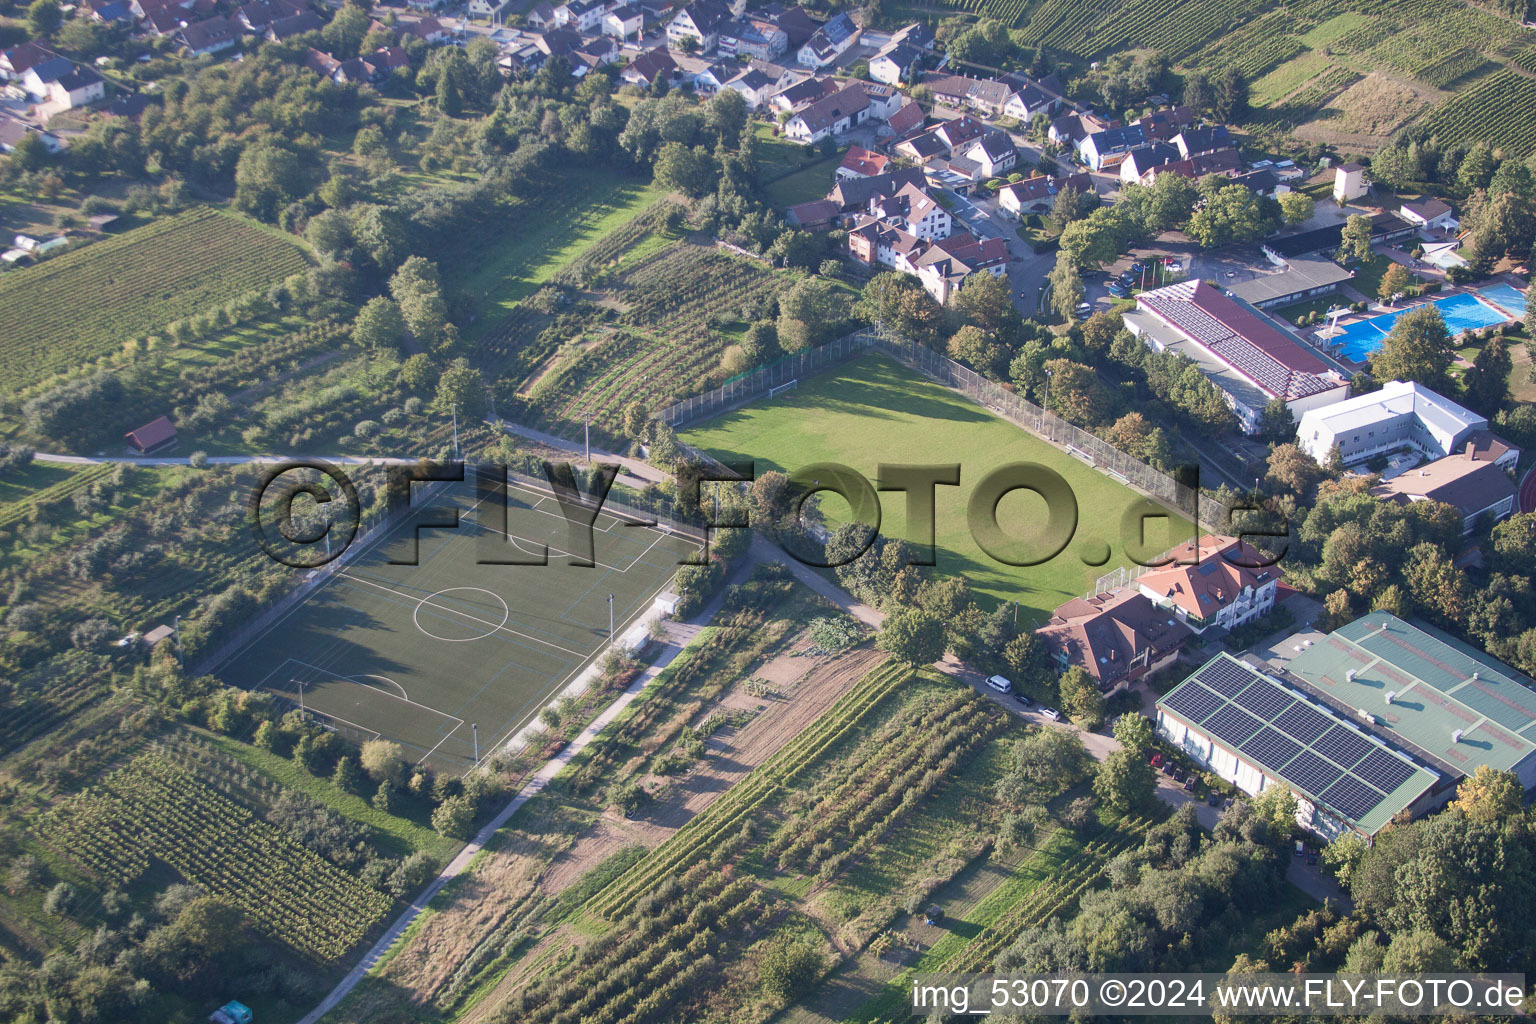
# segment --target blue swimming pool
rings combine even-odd
[[[1523,316],[1526,308],[1526,299],[1524,293],[1509,285],[1501,283],[1497,285],[1477,289],[1478,294],[1485,299],[1490,301],[1516,318]]]
[[[1453,336],[1465,330],[1476,329],[1503,323],[1510,319],[1503,311],[1479,299],[1476,294],[1469,292],[1434,300]],[[1411,310],[1404,309],[1355,323],[1341,329],[1341,334],[1330,340],[1333,344],[1341,346],[1342,356],[1356,362],[1367,361],[1400,317]],[[1516,291],[1504,284],[1509,291]],[[1503,299],[1495,299],[1502,305]]]

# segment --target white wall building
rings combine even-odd
[[[1428,458],[1442,458],[1458,450],[1471,436],[1488,429],[1487,419],[1445,398],[1415,382],[1390,381],[1377,391],[1303,413],[1298,428],[1298,444],[1320,464],[1327,464],[1332,448],[1337,445],[1347,466],[1376,455],[1409,446]]]

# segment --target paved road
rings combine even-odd
[[[419,458],[336,456],[246,455],[242,456],[207,456],[207,465],[277,464],[299,458],[316,458],[338,465],[415,465]],[[35,452],[34,461],[53,464],[81,465],[125,464],[150,467],[159,466],[182,466],[190,464],[190,456],[171,457],[81,456],[42,452]]]
[[[665,472],[643,461],[594,448],[590,451],[594,460],[603,463],[617,463],[629,471],[617,478],[619,483],[636,490],[643,489],[648,482],[666,483],[670,478]],[[584,444],[505,420],[486,420],[488,424],[502,429],[511,434],[533,440],[550,447],[585,457],[586,449]]]

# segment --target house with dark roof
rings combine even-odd
[[[823,199],[795,205],[788,208],[785,214],[785,222],[791,226],[810,231],[828,230],[841,212],[839,204],[831,199]]]
[[[268,24],[265,31],[265,39],[276,42],[286,41],[311,32],[318,32],[324,28],[325,22],[312,12],[305,11],[292,16],[276,19]]]
[[[1054,659],[1058,673],[1073,667],[1080,667],[1094,679],[1103,694],[1113,693],[1173,663],[1193,631],[1185,624],[1161,609],[1136,588],[1120,588],[1086,598],[1075,599],[1055,609],[1047,624],[1034,631]]]
[[[664,79],[670,84],[675,83],[679,70],[678,65],[664,47],[658,47],[635,58],[620,73],[620,79],[626,83],[650,88],[658,79]]]
[[[798,111],[822,99],[835,94],[844,86],[835,79],[811,77],[798,82],[784,89],[772,97],[770,102],[774,109],[782,111]]]
[[[771,5],[763,10],[764,15],[771,19],[777,28],[786,34],[786,53],[798,53],[799,49],[818,31],[819,24],[804,8],[797,4],[791,4],[787,6]]]
[[[1462,518],[1463,534],[1470,534],[1482,521],[1496,522],[1516,512],[1517,489],[1511,477],[1495,462],[1478,459],[1476,448],[1469,442],[1467,449],[1390,478],[1373,487],[1371,493],[1380,499],[1405,504],[1423,501],[1436,501],[1455,507]]]
[[[131,448],[142,455],[147,455],[170,448],[177,443],[177,430],[167,416],[161,416],[143,426],[125,433],[125,439]]]
[[[731,20],[730,10],[724,5],[711,0],[696,0],[678,11],[667,25],[666,34],[668,45],[674,49],[685,50],[690,39],[700,53],[708,53],[718,46],[720,30]]]
[[[1017,149],[1008,133],[998,130],[989,130],[978,139],[960,146],[960,155],[978,166],[981,178],[996,178],[1010,173],[1017,164]]]
[[[93,0],[89,7],[91,20],[104,24],[113,25],[132,25],[136,19],[130,6],[123,0]]]
[[[105,98],[105,80],[91,68],[76,64],[65,57],[56,57],[30,67],[21,77],[20,86],[39,102],[45,102],[56,110],[72,109]]]
[[[1187,159],[1196,154],[1230,147],[1232,142],[1226,126],[1218,125],[1213,127],[1185,128],[1172,138],[1172,142],[1177,148],[1182,159]]]
[[[201,21],[188,23],[182,29],[179,35],[180,40],[190,53],[196,56],[203,56],[231,48],[239,43],[243,29],[238,21],[220,15],[216,15]]]
[[[833,63],[857,40],[860,31],[846,13],[840,12],[826,22],[797,50],[797,62],[811,68],[821,68]]]
[[[5,115],[0,115],[0,153],[10,154],[28,136],[34,137],[43,143],[48,152],[55,153],[64,148],[63,142],[58,136],[39,127]]]
[[[1443,201],[1432,198],[1424,198],[1419,200],[1400,203],[1398,214],[1401,220],[1417,227],[1431,230],[1453,228],[1459,226],[1455,220],[1452,207]]]
[[[788,46],[788,35],[769,19],[757,17],[729,21],[719,31],[718,51],[723,55],[766,60],[781,56]]]
[[[1133,149],[1126,154],[1119,164],[1119,176],[1121,181],[1127,183],[1141,183],[1144,177],[1149,176],[1151,171],[1180,159],[1179,150],[1173,145],[1163,142],[1151,142]]]
[[[921,68],[928,51],[905,43],[894,43],[881,49],[869,62],[869,74],[874,81],[894,85],[912,81],[915,72]]]
[[[7,50],[0,51],[0,78],[10,81],[19,81],[26,72],[33,67],[51,60],[58,59],[60,55],[33,41],[29,41]]]
[[[914,168],[902,168],[871,177],[838,180],[834,185],[827,198],[837,203],[841,211],[867,210],[872,200],[879,196],[892,195],[908,185],[914,185],[920,188],[926,187],[926,180],[922,170]]]
[[[1108,128],[1086,135],[1074,143],[1080,159],[1092,170],[1099,171],[1119,160],[1122,155],[1146,143],[1145,134],[1139,123]]]
[[[812,104],[790,118],[784,125],[784,137],[805,144],[812,144],[826,137],[839,135],[868,119],[870,104],[869,97],[857,82],[846,86],[834,94]]]
[[[749,68],[728,81],[725,86],[738,92],[743,96],[749,110],[754,110],[763,105],[777,89],[778,82],[763,71],[753,68]]]
[[[291,17],[303,12],[306,8],[292,0],[250,0],[238,8],[236,18],[245,29],[254,32],[259,32],[278,19]]]
[[[601,29],[604,34],[627,40],[633,37],[638,38],[643,29],[644,11],[638,3],[625,3],[606,11],[602,18]]]

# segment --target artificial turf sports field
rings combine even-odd
[[[964,576],[982,600],[1016,601],[1043,621],[1059,605],[1090,590],[1098,577],[1129,562],[1119,535],[1122,513],[1142,498],[1137,492],[995,415],[966,398],[881,355],[868,354],[808,379],[771,400],[765,399],[686,429],[682,439],[724,461],[754,460],[759,475],[773,468],[787,473],[813,463],[834,462],[853,467],[873,483],[880,463],[961,464],[960,486],[936,488],[936,568],[940,574]],[[1079,508],[1078,525],[1072,541],[1056,558],[1037,566],[1017,567],[993,561],[972,539],[967,523],[967,503],[976,483],[995,467],[1012,462],[1038,462],[1060,473],[1071,486]],[[998,505],[998,523],[1008,535],[1022,539],[1040,536],[1045,500],[1029,491],[1014,491]],[[905,494],[883,492],[881,534],[913,540],[905,521]],[[1163,544],[1162,526],[1188,533],[1188,521],[1171,513],[1169,521],[1148,521],[1146,548],[1155,553],[1189,537],[1176,532]],[[847,502],[833,494],[823,494],[821,508],[834,523],[849,512]],[[1080,555],[1108,543],[1108,563],[1088,566]]]
[[[477,725],[481,760],[529,722],[609,642],[609,593],[617,636],[652,604],[691,545],[683,537],[600,513],[594,526],[593,567],[574,566],[568,525],[552,495],[511,485],[504,532],[494,500],[479,502],[472,483],[436,495],[382,540],[353,558],[307,599],[230,659],[219,673],[228,684],[265,689],[307,712],[356,741],[382,736],[402,744],[411,760],[427,760],[440,770],[464,770],[475,760],[473,725]],[[458,529],[422,529],[416,565],[390,563],[410,560],[416,523],[443,518],[450,507],[459,510]],[[485,558],[528,558],[540,552],[547,544],[549,565],[480,564]]]

